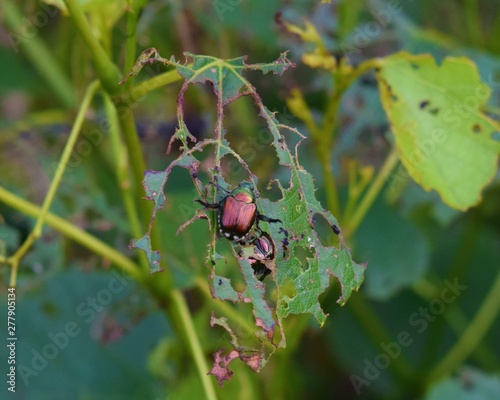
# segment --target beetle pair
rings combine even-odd
[[[261,274],[260,280],[262,280],[270,273],[269,269],[261,262],[274,259],[275,247],[273,242],[268,234],[261,233],[259,236],[254,236],[249,239],[249,235],[255,223],[259,232],[258,222],[262,221],[270,223],[282,222],[278,219],[269,218],[259,213],[255,202],[256,198],[254,191],[254,186],[249,182],[244,181],[231,191],[218,203],[208,203],[201,200],[195,200],[207,208],[218,209],[217,218],[220,234],[230,240],[243,244],[249,243],[254,245],[254,254],[256,255],[249,260],[256,275]]]

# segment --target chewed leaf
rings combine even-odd
[[[212,280],[213,284],[212,291],[213,296],[218,298],[222,300],[230,300],[234,302],[240,301],[239,300],[238,294],[231,285],[230,279],[224,277],[215,275]]]
[[[252,64],[248,65],[244,63],[247,57],[241,57],[228,60],[222,60],[214,57],[185,53],[185,55],[193,60],[192,66],[179,63],[172,58],[168,61],[174,65],[181,76],[184,77],[187,83],[204,83],[209,82],[213,84],[214,91],[221,103],[225,105],[241,95],[243,90],[249,87],[241,76],[245,69],[261,70],[265,73],[272,72],[275,74],[280,74],[293,65],[286,57],[286,53],[281,54],[279,59],[271,63]]]
[[[496,173],[500,143],[491,137],[500,130],[500,124],[488,117],[482,110],[490,96],[490,89],[481,80],[476,66],[467,58],[446,58],[439,67],[430,55],[413,56],[407,53],[400,53],[383,59],[377,75],[382,103],[392,125],[398,151],[403,164],[412,178],[426,190],[436,189],[445,203],[457,209],[464,210],[479,202],[483,188],[492,180]]]
[[[206,218],[213,233],[207,256],[207,265],[211,268],[210,283],[212,296],[219,299],[251,304],[254,320],[253,336],[237,337],[241,329],[232,329],[227,319],[212,317],[211,323],[222,326],[231,337],[230,343],[233,348],[227,354],[222,350],[216,353],[214,366],[211,371],[220,384],[233,376],[227,365],[238,357],[254,371],[259,371],[277,349],[287,345],[282,320],[290,314],[307,313],[314,315],[320,325],[327,318],[319,303],[318,296],[328,288],[332,275],[342,285],[339,303],[344,304],[350,296],[362,284],[364,267],[353,262],[334,216],[323,208],[316,198],[313,177],[299,165],[298,148],[304,137],[296,129],[279,123],[274,113],[265,107],[256,90],[244,76],[245,70],[259,70],[265,73],[281,74],[293,65],[283,54],[273,63],[245,64],[246,57],[222,60],[209,56],[186,54],[191,63],[181,63],[172,58],[168,60],[161,58],[155,49],[148,49],[146,56],[141,59],[142,64],[153,60],[173,65],[185,80],[177,100],[178,127],[173,139],[182,141],[181,155],[162,172],[148,171],[144,184],[149,199],[156,201],[151,222],[166,199],[160,197],[173,167],[178,166],[189,170],[200,199],[207,209],[198,211],[183,227],[198,218]],[[224,179],[221,159],[227,155],[231,156],[248,172],[248,180],[257,188],[258,179],[238,153],[231,148],[224,125],[224,106],[243,95],[252,97],[273,138],[272,142],[280,165],[290,170],[291,179],[285,186],[278,182],[283,198],[273,202],[257,197],[256,202],[260,216],[269,216],[271,223],[262,222],[262,228],[275,248],[272,259],[255,252],[255,246],[250,243],[230,242],[234,257],[238,261],[245,285],[233,287],[231,280],[216,273],[218,259],[219,231],[213,209],[219,209],[218,204],[231,188]],[[190,136],[184,121],[184,95],[189,85],[210,83],[216,96],[217,112],[213,138],[208,138],[196,143],[189,143]],[[197,176],[202,152],[209,146],[213,146],[212,185],[202,183]],[[332,235],[340,247],[321,243],[315,230],[314,216],[323,218],[332,228]],[[269,272],[276,285],[275,298],[269,299],[266,284],[257,279],[254,268]],[[287,144],[285,134],[299,135],[299,142],[292,152]],[[258,235],[263,232],[254,227],[248,234]]]
[[[341,285],[342,294],[338,301],[344,305],[352,292],[358,289],[363,280],[364,266],[354,263],[351,258],[350,252],[343,242],[342,235],[340,235],[340,249],[324,246],[319,239],[314,228],[313,216],[319,214],[332,226],[338,226],[338,223],[331,213],[323,210],[314,195],[314,187],[311,175],[302,170],[296,170],[291,179],[290,188],[286,189],[280,188],[283,194],[282,199],[275,203],[263,199],[261,205],[265,213],[283,221],[283,227],[270,226],[271,233],[280,243],[288,243],[283,245],[283,251],[278,251],[276,262],[277,267],[276,280],[278,288],[293,288],[295,293],[291,296],[279,290],[278,297],[277,315],[281,319],[291,314],[312,313],[321,326],[325,321],[326,317],[318,301],[318,296],[328,288],[330,275],[336,277]],[[302,252],[310,255],[303,261],[296,255]]]
[[[165,202],[165,196],[163,190],[164,183],[166,176],[166,171],[155,171],[147,170],[144,175],[143,186],[145,190],[147,199],[154,201],[156,210],[162,208]]]
[[[149,235],[146,235],[138,239],[133,239],[130,244],[130,247],[137,248],[145,252],[149,263],[150,269],[150,273],[158,272],[162,270],[160,264],[161,256],[159,251],[152,251],[151,246]]]
[[[264,299],[265,289],[263,283],[258,281],[247,259],[240,259],[239,261],[244,277],[248,284],[246,290],[243,294],[243,301],[246,302],[251,301],[253,304],[253,309],[256,325],[260,327],[264,330],[266,337],[272,341],[274,329],[276,322],[273,316],[272,310]]]

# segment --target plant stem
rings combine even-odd
[[[458,304],[454,303],[447,309],[443,316],[445,320],[457,337],[460,337],[468,322],[464,313]],[[498,368],[500,362],[497,358],[492,350],[488,348],[485,344],[479,343],[473,355],[476,360],[483,368],[490,369]],[[440,290],[437,285],[426,279],[424,279],[412,286],[413,291],[419,296],[426,301],[431,301],[440,296]],[[427,342],[430,344],[425,346],[425,349],[431,348],[438,349],[441,344],[441,335],[429,334]],[[438,353],[429,350],[423,360],[430,359]]]
[[[115,169],[124,205],[133,237],[140,237],[143,233],[143,229],[137,211],[133,195],[130,179],[130,173],[127,153],[125,147],[120,139],[119,124],[118,118],[115,106],[110,97],[105,93],[103,93],[106,113],[109,123],[109,131],[114,155]],[[149,271],[149,266],[146,255],[141,252],[139,254],[140,262],[145,273]]]
[[[109,260],[128,274],[151,290],[157,299],[167,299],[168,316],[174,321],[178,332],[182,334],[192,354],[206,394],[207,399],[216,399],[215,393],[212,382],[206,374],[209,370],[204,358],[203,353],[184,298],[177,288],[169,292],[162,292],[154,285],[155,279],[145,276],[135,263],[110,246],[60,217],[48,212],[45,219],[47,224],[60,232],[64,235],[104,258]],[[41,208],[23,199],[0,187],[0,200],[11,207],[33,217],[40,215]]]
[[[39,216],[33,229],[25,241],[9,259],[12,266],[10,282],[11,287],[16,286],[17,277],[17,273],[19,262],[36,240],[40,237],[47,213],[52,203],[70,157],[75,145],[85,118],[85,115],[95,94],[100,86],[97,81],[90,84],[85,93],[74,124],[73,124],[71,132],[65,146],[50,186],[44,200]]]
[[[321,128],[319,130],[314,123],[314,129],[310,130],[317,155],[322,168],[323,183],[325,188],[327,200],[327,205],[330,210],[337,218],[340,214],[338,193],[334,175],[332,171],[331,154],[333,145],[337,120],[337,115],[341,97],[343,92],[340,87],[336,87],[334,92],[329,100]]]
[[[129,105],[135,102],[149,92],[158,88],[172,83],[181,80],[182,78],[175,69],[158,75],[144,81],[138,84],[131,89],[129,94],[127,97],[127,101],[128,99],[132,100],[127,102]]]
[[[108,56],[104,49],[95,36],[90,25],[83,12],[77,0],[63,0],[75,25],[82,36],[90,52],[98,75],[103,87],[111,94],[115,94],[119,92],[120,88],[117,83],[120,81],[120,74],[118,69]]]
[[[472,38],[473,44],[477,46],[481,46],[484,42],[481,27],[481,17],[479,11],[479,4],[478,0],[464,0],[466,23],[470,38]]]
[[[362,63],[354,69],[341,65],[333,72],[334,84],[334,91],[329,99],[324,118],[320,129],[318,129],[314,123],[308,125],[313,141],[314,145],[322,170],[323,182],[326,192],[328,209],[336,216],[340,218],[340,205],[337,188],[334,175],[331,168],[331,154],[335,141],[335,130],[338,129],[337,124],[338,111],[340,107],[342,96],[349,87],[357,78],[371,69],[381,66],[381,60],[374,58],[366,61]]]
[[[353,235],[379,193],[383,185],[398,162],[398,156],[396,148],[393,148],[389,154],[374,180],[353,214],[351,220],[345,221],[344,236],[347,238]]]
[[[461,336],[452,348],[448,352],[439,363],[429,374],[428,379],[428,383],[433,382],[447,375],[463,362],[479,344],[490,327],[496,318],[500,310],[500,271],[499,271],[493,284],[490,289],[481,306],[473,319],[464,331]]]
[[[60,102],[67,108],[72,108],[75,104],[74,90],[67,76],[44,42],[40,39],[38,35],[28,36],[26,32],[27,27],[23,25],[23,20],[22,15],[14,4],[9,0],[5,0],[2,7],[5,22],[8,27],[14,31],[8,35],[15,52],[19,52],[17,46],[21,45],[26,55],[40,74],[47,82]],[[33,25],[30,29],[37,29]]]
[[[136,39],[137,27],[140,11],[146,1],[142,0],[129,0],[129,5],[127,11],[127,33],[125,47],[125,58],[123,68],[123,74],[126,75],[130,71],[134,64],[136,60],[136,45],[137,41]],[[133,84],[134,77],[130,77],[125,84],[127,89]]]
[[[172,305],[177,311],[175,313],[179,319],[179,324],[182,328],[186,337],[186,342],[189,347],[197,368],[198,374],[203,386],[206,398],[210,400],[215,400],[217,397],[213,386],[212,381],[207,373],[209,369],[207,364],[190,314],[184,297],[178,289],[173,289],[169,296],[172,301]]]
[[[181,333],[190,349],[196,364],[207,398],[212,399],[216,398],[212,382],[206,375],[208,368],[204,359],[202,350],[191,320],[184,297],[177,289],[167,292],[161,292],[155,284],[156,280],[142,273],[139,267],[132,261],[121,253],[105,243],[63,219],[48,212],[45,218],[46,224],[52,227],[71,239],[95,253],[109,260],[140,283],[151,289],[156,298],[169,300],[169,315],[176,323],[177,331]],[[38,217],[43,212],[41,208],[23,199],[0,187],[0,200],[9,206],[32,217]]]
[[[76,242],[104,258],[109,260],[118,267],[138,281],[143,281],[143,276],[136,264],[120,252],[74,225],[68,222],[64,219],[49,212],[45,216],[45,223]],[[39,218],[42,212],[42,208],[27,201],[0,187],[0,200],[9,206],[31,217]]]
[[[236,310],[226,302],[220,301],[214,301],[211,294],[207,284],[206,280],[200,277],[196,277],[195,284],[199,291],[204,295],[206,299],[214,303],[214,307],[221,311],[224,315],[230,318],[236,322],[240,328],[244,329],[248,334],[254,334],[255,330],[255,326],[251,324],[245,319],[243,315]]]

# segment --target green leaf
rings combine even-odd
[[[493,178],[496,172],[500,143],[492,139],[492,135],[500,130],[499,125],[482,111],[490,96],[490,90],[486,84],[482,83],[476,67],[469,59],[447,57],[439,67],[430,55],[415,56],[404,52],[383,59],[377,75],[382,103],[390,121],[396,140],[396,144],[401,160],[411,177],[427,191],[434,189],[438,192],[444,202],[454,208],[464,210],[478,203],[481,198],[481,191]]]
[[[155,205],[154,204],[155,209],[161,209],[165,202],[165,195],[163,191],[163,187],[166,177],[166,171],[155,171],[147,170],[144,174],[143,186],[145,190],[146,194],[146,199],[154,201]]]
[[[500,398],[500,378],[496,375],[488,375],[476,369],[467,368],[462,371],[459,377],[447,379],[437,384],[429,390],[425,400],[461,400],[476,399],[487,400]]]
[[[215,275],[212,281],[213,282],[212,291],[214,296],[222,300],[230,300],[234,302],[239,301],[238,297],[238,293],[235,291],[231,285],[231,281],[227,278],[221,276]]]
[[[274,224],[269,227],[272,235],[278,243],[282,243],[286,238],[289,244],[284,252],[279,250],[276,259],[276,278],[278,289],[278,301],[277,314],[280,319],[284,318],[290,314],[312,313],[321,326],[325,322],[326,316],[320,306],[318,296],[326,290],[329,285],[330,276],[336,277],[340,282],[342,292],[338,302],[343,305],[354,291],[358,289],[363,280],[364,266],[353,263],[350,253],[340,234],[340,249],[332,246],[324,246],[319,239],[314,227],[314,221],[323,217],[330,226],[338,226],[338,222],[331,213],[323,209],[314,194],[315,190],[312,175],[293,164],[291,181],[288,189],[280,188],[284,197],[279,201],[273,203],[267,200],[261,201],[264,213],[282,220],[286,234],[281,230],[281,226]],[[305,265],[296,255],[300,252],[310,253]],[[292,285],[294,294],[290,296],[279,288],[288,288]]]
[[[429,247],[425,239],[410,222],[398,215],[396,210],[391,208],[381,200],[375,202],[356,234],[357,252],[362,259],[370,260],[370,267],[366,272],[365,290],[371,298],[379,300],[386,300],[402,289],[419,281],[426,273],[429,263]]]
[[[147,356],[157,341],[165,337],[174,337],[165,315],[148,299],[147,293],[131,278],[115,270],[97,270],[90,273],[81,271],[81,265],[65,265],[64,270],[38,276],[32,280],[34,290],[17,298],[16,328],[22,337],[23,346],[16,347],[16,367],[17,376],[16,397],[30,400],[49,400],[60,397],[78,399],[122,399],[157,398],[166,394],[160,387],[161,380],[152,377],[146,367]],[[43,358],[44,348],[55,342],[57,347],[52,359]],[[36,354],[35,360],[41,359],[43,370],[33,370],[33,359]],[[95,308],[88,301],[104,294],[106,299],[104,303],[97,300]],[[129,305],[131,295],[141,300],[133,306]],[[0,356],[7,360],[7,352],[2,349]]]
[[[151,246],[149,234],[148,234],[138,239],[133,239],[130,244],[130,247],[137,248],[145,252],[149,263],[150,269],[150,273],[160,272],[162,270],[160,266],[161,255],[159,251],[152,251]]]

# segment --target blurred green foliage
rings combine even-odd
[[[465,212],[450,208],[434,191],[426,192],[398,164],[353,233],[346,232],[354,261],[368,263],[364,284],[342,309],[335,303],[341,294],[337,284],[320,297],[323,310],[330,315],[322,329],[307,315],[292,315],[283,323],[288,342],[258,375],[240,361],[232,362],[233,379],[215,390],[217,398],[285,399],[358,398],[499,399],[499,374],[500,368],[498,270],[500,263],[500,189],[498,173],[482,192],[482,201]],[[391,154],[395,139],[380,101],[374,70],[358,77],[337,100],[334,95],[339,86],[329,71],[308,67],[301,57],[317,48],[286,27],[288,23],[305,29],[308,20],[322,39],[321,57],[345,55],[352,66],[403,50],[414,54],[429,53],[440,63],[447,56],[469,57],[476,65],[482,82],[493,91],[490,100],[479,109],[494,121],[500,119],[500,13],[494,0],[350,1],[226,1],[111,1],[78,1],[106,55],[126,74],[144,48],[155,47],[163,55],[183,59],[183,51],[227,59],[248,54],[250,63],[273,60],[284,50],[297,67],[281,76],[247,74],[266,105],[280,122],[297,128],[306,138],[299,151],[300,164],[315,177],[316,194],[326,209],[335,208],[311,126],[290,100],[294,88],[309,110],[312,122],[320,126],[333,114],[331,148],[324,152],[337,187],[340,228],[348,227],[352,220],[344,214],[357,181],[361,200],[366,193],[363,176],[370,181]],[[113,268],[114,263],[46,224],[40,237],[21,261],[17,279],[17,384],[14,398],[169,399],[205,398],[207,394],[187,342],[180,335],[171,297],[161,297],[171,287],[155,274],[148,283],[135,281]],[[0,188],[38,205],[42,205],[87,86],[103,72],[67,10],[57,11],[62,1],[6,0],[1,4],[0,41]],[[120,179],[110,133],[101,126],[108,118],[105,98],[98,96],[89,110],[50,211],[141,265],[140,255],[127,247],[136,236],[121,194],[125,180]],[[155,220],[162,253],[172,277],[172,286],[183,292],[202,351],[209,364],[216,349],[232,347],[224,329],[209,327],[211,311],[232,316],[240,325],[238,335],[247,335],[246,326],[255,324],[249,304],[226,304],[211,298],[208,291],[206,257],[211,237],[206,221],[198,220],[177,235],[176,230],[196,213],[198,195],[186,170],[173,171],[165,189],[167,200]],[[175,78],[160,88],[121,99],[131,107],[146,169],[163,170],[179,153],[176,147],[168,157],[165,152],[176,125],[176,99],[182,83]],[[275,201],[280,193],[264,190],[269,179],[290,180],[289,171],[279,166],[257,109],[247,97],[228,105],[225,123],[228,140],[258,177],[263,196]],[[197,85],[187,89],[184,106],[186,125],[196,138],[212,137],[217,108],[211,88]],[[28,236],[36,220],[6,201],[0,192],[0,256],[11,256]],[[219,261],[216,273],[229,278],[238,291],[246,287],[228,244],[223,239],[217,250],[228,262]],[[122,93],[166,72],[168,67],[149,64]],[[222,164],[234,185],[248,176],[232,159]],[[12,268],[2,263],[2,318],[6,318],[6,292]],[[145,194],[130,172],[129,183],[137,209]],[[57,354],[43,363],[43,351],[58,336]],[[455,281],[466,287],[452,296],[449,287]],[[265,286],[271,299],[276,290],[270,278]],[[149,214],[140,216],[142,234],[148,225]],[[0,358],[6,361],[7,349],[2,340]],[[338,101],[338,112],[330,112],[332,100]],[[499,131],[489,141],[498,146]],[[8,365],[2,360],[0,371],[6,374]],[[200,179],[208,181],[209,173],[200,173]],[[286,138],[292,149],[296,142]]]

